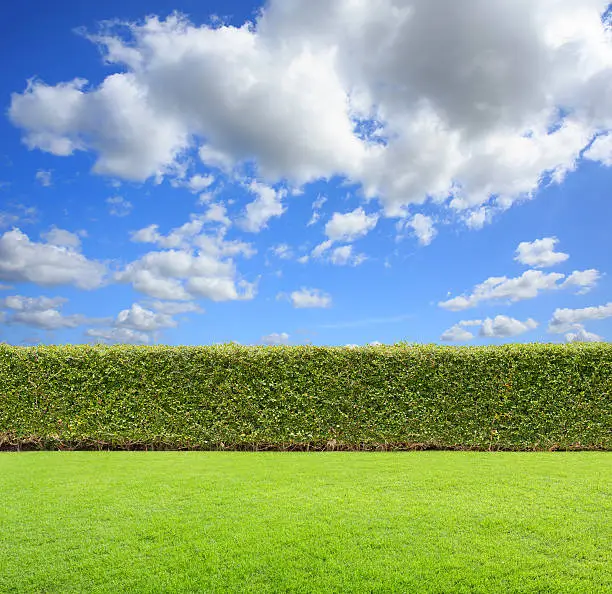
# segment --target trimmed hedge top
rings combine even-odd
[[[398,344],[355,348],[302,346],[246,347],[234,344],[196,347],[82,345],[19,347],[0,344],[0,448],[29,448],[318,449],[397,449],[426,448],[535,450],[550,449],[612,449],[612,344],[521,344],[479,347]]]

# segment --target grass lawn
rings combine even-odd
[[[481,592],[600,593],[612,591],[612,454],[591,452],[515,453],[431,452],[365,453],[114,452],[30,452],[0,454],[0,593],[181,592],[325,592],[395,592]]]

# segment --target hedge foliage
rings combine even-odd
[[[553,449],[612,449],[612,344],[527,344],[492,347],[457,347],[400,343],[392,346],[358,347],[244,347],[237,345],[190,347],[93,346],[85,345],[18,347],[0,344],[0,449],[34,448],[301,449],[395,449],[428,448],[534,450]]]

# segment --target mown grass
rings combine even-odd
[[[611,497],[612,455],[600,452],[536,453],[419,452],[378,453],[114,452],[29,452],[0,454],[0,592],[89,592],[250,592],[254,593],[477,592],[602,593],[612,591],[612,512]]]

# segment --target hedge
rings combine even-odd
[[[20,347],[0,344],[0,449],[303,449],[424,449],[429,448],[497,450],[612,449],[612,344],[530,344],[478,347],[399,344],[356,348],[303,346],[257,347],[226,345],[196,347],[75,345]]]

